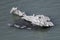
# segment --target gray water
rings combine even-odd
[[[60,0],[0,0],[0,40],[60,40]],[[13,23],[13,19],[14,20],[11,14],[9,13],[12,7],[18,7],[18,9],[19,9],[26,12],[27,15],[38,14],[42,14],[50,17],[55,25],[54,27],[47,29],[33,30],[22,30],[14,28],[10,28],[8,25],[8,23]]]

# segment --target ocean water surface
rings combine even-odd
[[[0,0],[0,40],[60,40],[60,0]],[[18,7],[18,9],[22,10],[20,11],[25,11],[27,15],[37,14],[35,15],[40,14],[42,14],[50,17],[55,25],[54,27],[47,29],[33,30],[27,30],[23,29],[23,30],[18,29],[9,27],[8,24],[9,23],[13,23],[14,19],[14,18],[10,13],[10,11],[12,7]]]

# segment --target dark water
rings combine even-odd
[[[0,40],[60,40],[60,0],[0,0]],[[33,13],[36,14],[42,14],[50,17],[55,25],[55,26],[49,29],[45,29],[35,30],[22,30],[14,28],[11,28],[6,24],[11,23],[13,22],[13,18],[10,14],[10,12],[9,14],[10,10],[13,6],[17,6],[20,10],[25,11],[27,15],[32,15]]]

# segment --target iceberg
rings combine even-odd
[[[53,22],[51,22],[51,20],[48,16],[42,15],[36,15],[34,14],[31,16],[26,15],[26,13],[19,10],[18,9],[17,7],[13,7],[10,12],[12,14],[14,14],[20,16],[20,19],[22,19],[31,24],[35,26],[36,25],[42,27],[49,27],[54,26]],[[18,27],[20,26],[14,25]],[[25,27],[20,27],[23,28]],[[29,28],[28,27],[28,29],[29,29]]]

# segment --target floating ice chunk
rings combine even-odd
[[[32,28],[26,28],[30,30]]]
[[[17,10],[17,7],[13,7],[10,12],[11,13],[16,10]]]
[[[15,27],[19,28],[21,26],[14,24]]]
[[[25,12],[21,12],[21,11],[16,8],[18,7],[13,7],[10,12],[10,13],[15,14],[19,16],[26,16]]]
[[[13,7],[10,12],[11,13],[15,14],[19,16],[23,16],[20,18],[23,19],[27,21],[30,21],[32,25],[45,26],[45,27],[48,26],[54,26],[54,25],[50,20],[50,18],[44,15],[37,15],[33,14],[33,16],[29,16],[24,13],[26,12],[21,12],[21,11],[16,8],[18,7]],[[22,28],[25,28],[25,26],[20,27]],[[20,26],[14,25],[17,27],[18,27]],[[29,29],[29,28],[28,27],[28,29]]]
[[[23,28],[22,29],[26,27],[27,26],[23,26],[19,28]]]

